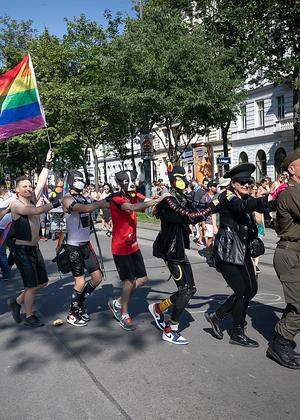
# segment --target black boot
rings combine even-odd
[[[245,335],[244,330],[245,329],[239,326],[238,327],[234,327],[230,338],[230,344],[239,345],[246,347],[253,348],[259,347],[259,345],[257,341],[251,339]]]
[[[300,369],[300,360],[295,354],[292,348],[292,344],[291,340],[286,339],[276,332],[275,335],[267,350],[266,355],[270,358],[276,361],[283,366],[293,369]]]
[[[204,315],[206,319],[211,325],[216,338],[221,339],[223,339],[223,332],[220,325],[220,320],[217,316],[216,313],[211,313],[205,312]]]

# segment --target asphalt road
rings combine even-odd
[[[229,337],[226,331],[223,341],[218,341],[212,336],[203,314],[209,307],[214,308],[230,293],[221,276],[213,268],[209,268],[194,249],[188,252],[193,267],[197,288],[197,292],[182,320],[182,334],[191,341],[188,346],[176,346],[162,341],[161,334],[154,326],[147,310],[147,304],[166,296],[175,289],[172,280],[168,281],[168,272],[162,261],[152,257],[152,239],[156,233],[140,228],[140,243],[150,278],[147,286],[137,291],[132,302],[131,312],[139,328],[134,332],[125,332],[112,317],[107,307],[108,298],[119,295],[120,285],[110,252],[110,240],[100,233],[107,275],[105,283],[89,299],[88,306],[93,318],[87,327],[76,328],[66,324],[60,327],[52,327],[52,321],[60,317],[65,317],[72,288],[72,278],[67,275],[60,277],[52,261],[54,248],[52,240],[40,245],[47,262],[50,276],[50,284],[40,295],[37,302],[37,308],[46,323],[45,327],[35,330],[14,323],[8,311],[6,300],[22,288],[16,269],[11,282],[0,285],[0,369],[1,373],[0,392],[0,419],[137,419],[244,419],[295,419],[300,417],[300,372],[286,369],[265,358],[265,351],[274,326],[284,307],[281,288],[271,264],[274,240],[270,233],[265,242],[270,244],[261,265],[262,273],[259,279],[259,291],[249,310],[248,325],[248,335],[259,341],[259,349],[246,349],[228,344]],[[223,327],[230,328],[229,319]]]

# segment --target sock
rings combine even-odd
[[[85,285],[83,289],[82,293],[85,299],[86,296],[89,296],[95,289],[95,287],[89,280]]]
[[[176,332],[178,331],[179,323],[175,322],[174,323],[171,319],[170,322],[170,327],[172,331]]]
[[[74,289],[73,290],[71,298],[71,305],[70,310],[76,312],[78,311],[80,304],[81,301],[82,303],[82,296],[83,296],[82,292],[79,292]]]
[[[178,330],[179,325],[176,321],[176,323],[171,321],[171,320],[168,322],[166,322],[166,328],[165,326],[164,331],[168,333],[171,332],[177,332]]]
[[[172,303],[170,299],[168,298],[166,299],[165,299],[158,304],[158,307],[161,312],[163,312],[172,306]]]

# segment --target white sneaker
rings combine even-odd
[[[186,345],[190,342],[183,337],[176,331],[172,331],[170,327],[166,327],[164,330],[162,337],[162,339],[169,342],[173,344],[182,345]]]
[[[159,314],[156,310],[155,308],[156,304],[153,303],[153,304],[148,305],[148,309],[151,314],[153,317],[156,325],[158,329],[163,330],[166,326],[164,315],[163,313]]]
[[[87,325],[86,321],[81,318],[80,316],[70,313],[69,313],[67,317],[67,322],[72,325],[79,327],[83,327]]]

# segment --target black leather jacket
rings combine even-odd
[[[156,206],[156,215],[161,221],[161,230],[156,239],[153,245],[153,255],[156,257],[161,258],[167,261],[185,261],[185,250],[190,248],[189,236],[190,232],[189,225],[204,221],[211,212],[215,210],[215,204],[212,202],[204,206],[200,209],[196,209],[191,206],[185,206],[178,201],[175,196],[168,196]]]
[[[276,208],[276,202],[268,202],[268,197],[255,198],[250,196],[245,196],[242,200],[235,195],[231,200],[225,201],[223,206],[219,208],[220,220],[220,226],[214,242],[214,250],[213,255],[218,265],[223,262],[227,262],[243,266],[247,250],[248,252],[251,239],[257,238],[257,227],[252,214],[255,211],[261,213],[265,211],[271,211]],[[226,194],[226,192],[221,194]]]

